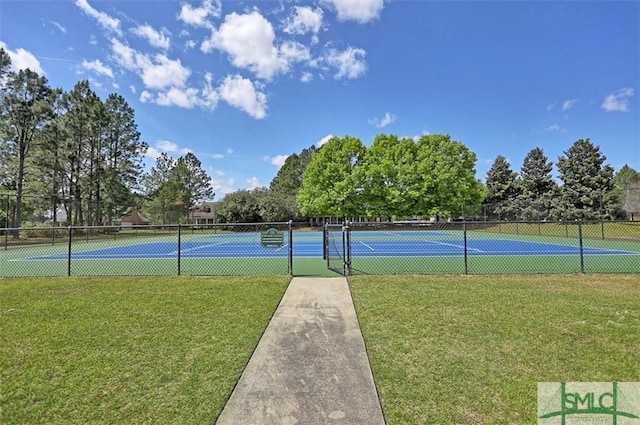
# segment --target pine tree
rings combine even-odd
[[[528,153],[523,162],[520,172],[520,179],[519,183],[520,189],[518,196],[518,205],[520,212],[520,217],[525,220],[545,220],[550,219],[553,215],[553,209],[554,201],[557,196],[557,184],[553,179],[551,174],[553,165],[544,154],[541,148],[536,147]]]
[[[484,202],[487,215],[492,219],[509,220],[515,220],[517,217],[517,198],[519,194],[519,189],[517,175],[511,168],[510,164],[504,156],[499,155],[496,159],[487,173],[486,180],[486,193]]]
[[[582,219],[589,220],[610,217],[615,207],[615,203],[612,197],[613,181],[613,168],[609,165],[605,165],[606,157],[600,152],[600,148],[591,143],[590,139],[579,139],[558,159],[559,177],[563,184],[560,189],[562,201],[567,210],[565,215],[569,219]]]

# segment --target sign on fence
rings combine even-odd
[[[266,248],[281,248],[284,244],[284,233],[279,231],[275,228],[271,228],[261,233],[261,245]]]

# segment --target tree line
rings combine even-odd
[[[605,163],[607,157],[588,139],[579,139],[556,161],[559,183],[553,178],[552,173],[554,164],[546,157],[542,149],[537,147],[531,150],[524,159],[519,174],[513,171],[507,159],[501,155],[496,158],[486,176],[486,194],[483,204],[482,214],[497,219],[538,221],[543,220],[565,220],[624,219],[627,211],[640,211],[640,173],[626,165],[615,174],[612,167]]]
[[[10,58],[5,50],[0,48],[0,193],[12,202],[8,205],[0,205],[0,224],[12,223],[12,227],[19,227],[25,217],[37,215],[42,216],[48,215],[54,223],[58,221],[57,214],[63,210],[68,225],[90,225],[113,224],[131,207],[146,207],[151,212],[166,209],[173,222],[185,221],[190,207],[203,200],[213,198],[209,177],[201,168],[200,162],[192,152],[174,161],[164,153],[150,172],[143,175],[143,159],[148,147],[137,128],[134,110],[120,94],[113,93],[103,100],[91,88],[87,80],[79,81],[68,93],[59,88],[52,88],[46,78],[28,69],[12,71]]]
[[[640,211],[640,173],[627,165],[615,173],[598,147],[588,139],[577,140],[557,161],[558,180],[553,177],[554,165],[537,146],[528,153],[519,172],[514,172],[505,156],[498,155],[487,173],[484,184],[475,178],[476,155],[460,142],[451,139],[449,135],[426,135],[417,140],[380,133],[368,148],[356,137],[334,137],[319,148],[312,146],[288,157],[268,188],[238,191],[226,195],[217,207],[217,219],[221,222],[283,221],[290,218],[303,220],[312,217],[353,217],[399,219],[453,219],[526,220],[625,219],[627,211]]]
[[[615,174],[598,147],[588,139],[577,140],[556,162],[558,182],[552,176],[553,164],[538,147],[526,156],[519,172],[514,172],[505,157],[498,156],[486,176],[485,184],[476,178],[476,155],[463,144],[444,134],[425,135],[416,140],[379,133],[368,148],[355,136],[334,137],[321,147],[312,146],[289,156],[268,187],[227,193],[215,209],[217,222],[241,222],[305,220],[311,217],[353,217],[403,219],[416,217],[441,219],[480,216],[502,219],[544,220],[567,219],[624,218],[625,211],[638,211],[640,206],[640,173],[626,165]],[[162,152],[149,172],[144,173],[142,161],[148,148],[137,128],[134,110],[121,95],[112,92],[103,101],[91,88],[87,80],[80,81],[69,91],[51,87],[46,78],[28,69],[12,72],[10,58],[4,49],[0,48],[0,192],[11,205],[0,205],[0,225],[19,227],[26,216],[50,214],[54,224],[59,210],[64,210],[68,225],[114,224],[131,207],[138,207],[155,223],[185,223],[194,206],[214,197],[210,178],[193,152],[175,159]]]

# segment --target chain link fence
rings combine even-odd
[[[291,222],[240,224],[224,224],[200,226],[171,225],[167,226],[75,226],[64,228],[41,227],[1,229],[0,276],[145,275],[292,275],[293,240],[292,236],[293,226]]]
[[[331,241],[327,250],[328,264],[332,269],[345,275],[354,274],[518,274],[551,273],[640,273],[640,222],[620,221],[578,221],[569,222],[496,222],[428,222],[376,224],[362,223],[351,223],[340,230],[336,227],[326,227],[326,239],[336,241],[331,249]]]

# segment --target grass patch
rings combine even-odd
[[[640,286],[637,275],[556,275],[548,276],[358,276],[348,279],[368,350],[374,375],[388,424],[454,423],[459,424],[536,424],[537,382],[546,381],[640,381]]]
[[[0,283],[0,424],[48,423],[214,423],[286,289],[289,277],[267,277],[185,278],[171,277],[125,278],[3,279]]]

